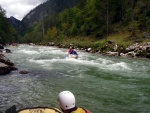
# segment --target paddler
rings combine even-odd
[[[64,113],[93,113],[91,112],[86,109],[79,107],[78,108],[75,104],[75,97],[72,92],[68,91],[63,91],[59,93],[58,98],[58,102],[60,107]]]

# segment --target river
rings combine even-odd
[[[88,53],[78,50],[77,51],[79,55],[79,59],[71,59],[67,58],[67,49],[62,49],[54,47],[38,46],[20,45],[17,47],[13,47],[9,46],[6,48],[11,49],[12,53],[5,53],[5,56],[15,63],[19,70],[19,71],[14,71],[9,74],[4,76],[0,76],[0,111],[4,111],[13,105],[17,105],[17,109],[21,109],[27,107],[45,106],[48,107],[55,107],[59,108],[57,101],[57,96],[61,91],[68,90],[74,93],[76,100],[76,105],[86,108],[90,110],[94,113],[146,113],[150,112],[150,59],[137,59],[105,56],[98,54],[94,54]],[[26,70],[30,72],[29,74],[22,75],[18,73],[22,70]]]

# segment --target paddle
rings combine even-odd
[[[6,110],[5,113],[16,113],[16,106],[14,104],[13,106]]]

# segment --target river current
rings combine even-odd
[[[55,47],[39,46],[19,45],[18,47],[14,47],[10,46],[6,47],[12,51],[12,53],[5,53],[5,56],[9,58],[13,63],[15,63],[19,71],[14,71],[9,74],[4,76],[0,76],[0,111],[4,111],[13,105],[16,105],[18,109],[29,107],[35,107],[39,106],[50,107],[55,107],[59,108],[57,101],[57,96],[61,91],[68,90],[74,93],[76,100],[76,105],[88,109],[94,113],[150,113],[150,59],[136,59],[104,56],[99,54],[94,54],[88,53],[78,50],[77,51],[79,55],[79,59],[73,59],[67,58],[67,49],[62,49]],[[23,75],[18,72],[22,70],[26,70],[31,72]]]

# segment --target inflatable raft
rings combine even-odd
[[[78,55],[74,54],[69,54],[68,57],[71,58],[77,59],[78,57]]]
[[[39,107],[27,108],[16,111],[16,106],[15,105],[13,106],[4,112],[7,113],[62,113],[59,109],[55,108],[43,107]]]

